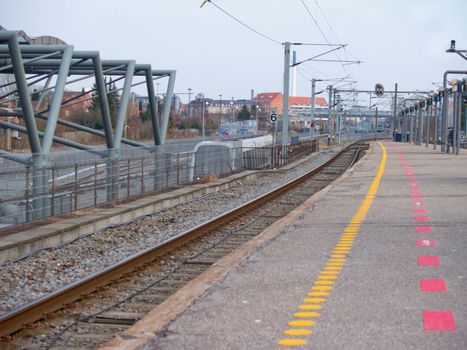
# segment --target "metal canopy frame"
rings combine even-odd
[[[18,31],[0,31],[0,74],[13,74],[15,78],[16,90],[0,97],[0,103],[19,101],[21,106],[19,110],[12,112],[0,112],[4,116],[18,116],[24,120],[25,127],[6,121],[0,121],[0,127],[12,129],[27,134],[30,146],[31,153],[27,155],[20,155],[0,150],[0,157],[23,164],[33,169],[33,192],[35,196],[33,203],[35,218],[50,216],[44,189],[49,186],[49,178],[44,170],[50,165],[50,154],[53,142],[96,154],[107,160],[109,164],[119,159],[122,143],[156,153],[157,146],[165,143],[171,103],[173,95],[176,70],[154,70],[150,64],[138,64],[133,60],[101,60],[99,51],[75,51],[72,45],[23,45],[18,42]],[[60,109],[71,104],[64,100],[65,85],[95,76],[96,90],[99,100],[104,131],[100,131],[68,121],[59,119]],[[154,144],[151,145],[123,138],[124,128],[130,96],[131,87],[142,83],[132,84],[135,76],[144,77],[148,94]],[[106,145],[106,150],[64,139],[55,135],[57,124],[103,137]],[[114,130],[112,127],[105,76],[117,76],[124,81],[118,109],[116,124]],[[39,103],[44,99],[45,92],[53,90],[51,104],[46,110],[38,111],[40,104],[33,108],[29,86],[46,79],[44,88],[33,93],[39,94]],[[168,77],[165,103],[160,118],[157,114],[156,99],[153,80]],[[38,132],[36,118],[46,120],[45,132]],[[107,183],[115,183],[111,176],[119,176],[108,165]],[[115,200],[116,191],[112,187],[108,191],[108,199]],[[77,75],[82,77],[71,81],[67,81],[68,76]],[[57,77],[54,85],[50,87],[53,77]],[[18,95],[8,99],[7,96]]]

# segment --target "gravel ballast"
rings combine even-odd
[[[198,197],[188,202],[171,207],[138,219],[132,222],[98,232],[57,247],[44,250],[18,260],[6,262],[0,266],[0,314],[10,311],[55,290],[103,269],[143,250],[161,243],[192,228],[218,216],[278,187],[319,166],[334,156],[339,148],[318,153],[309,160],[286,172],[273,172],[263,173],[253,182],[240,184],[227,190]]]

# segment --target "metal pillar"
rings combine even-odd
[[[327,136],[328,140],[328,144],[329,146],[331,142],[332,120],[332,85],[329,85],[328,88],[329,92],[328,101],[328,122],[327,129],[328,129]]]
[[[313,134],[312,130],[311,125],[314,121],[315,113],[315,91],[316,79],[313,78],[311,81],[312,82],[311,87],[311,97],[310,104],[311,102],[310,121],[310,136],[314,135]]]
[[[441,94],[439,94],[434,96],[434,133],[433,148],[435,151],[437,147],[438,137],[438,109],[441,98]]]
[[[426,102],[427,109],[426,114],[426,123],[425,142],[425,146],[428,147],[430,130],[430,122],[432,114],[432,97],[430,97]]]
[[[442,131],[441,152],[445,152],[447,151],[446,147],[447,137],[447,128],[448,106],[448,95],[447,80],[447,76],[450,74],[467,74],[467,71],[447,70],[443,75],[443,97],[442,120]]]
[[[424,103],[422,100],[419,104],[418,112],[417,139],[417,145],[421,145],[422,144],[423,136],[424,124],[423,113]]]
[[[286,146],[288,143],[288,126],[289,118],[288,113],[289,105],[288,101],[289,97],[290,69],[290,50],[291,42],[284,42],[284,69],[283,86],[284,90],[283,97],[283,116],[282,121],[283,119],[282,134],[282,146]]]
[[[168,83],[166,96],[166,100],[164,104],[161,120],[162,127],[160,139],[161,140],[161,144],[165,144],[166,136],[168,125],[170,114],[171,103],[173,95],[174,88],[176,75],[176,71],[174,71],[174,70],[169,72],[169,79]]]
[[[395,90],[394,97],[394,109],[392,127],[392,135],[394,135],[394,133],[396,130],[397,112],[397,106],[398,88],[398,83],[395,83],[395,87],[394,92]]]
[[[455,149],[455,154],[459,156],[460,150],[460,140],[461,128],[462,106],[462,81],[458,80],[457,85],[457,93],[456,91],[457,99],[457,109],[456,107],[457,112],[455,128],[456,140]]]

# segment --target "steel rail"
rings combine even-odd
[[[358,140],[340,151],[333,157],[318,167],[308,172],[278,188],[214,218],[207,222],[190,229],[162,243],[131,256],[113,265],[70,284],[10,311],[0,315],[0,336],[7,336],[22,329],[26,325],[42,319],[52,313],[65,307],[65,306],[80,299],[85,295],[94,292],[99,288],[112,283],[124,275],[133,271],[138,267],[144,265],[181,246],[199,237],[216,228],[225,224],[263,204],[274,199],[315,175],[338,159],[340,155],[349,150],[356,144],[363,141]],[[352,164],[356,161],[357,155],[353,157]],[[356,153],[360,150],[358,146]]]

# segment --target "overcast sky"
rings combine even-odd
[[[226,98],[249,98],[252,87],[256,92],[281,91],[283,71],[283,47],[248,30],[208,3],[200,10],[200,0],[131,0],[78,0],[14,1],[0,0],[0,24],[10,30],[23,30],[30,36],[48,35],[57,36],[80,50],[99,50],[104,59],[134,59],[140,63],[150,63],[155,69],[177,69],[176,92],[186,92],[189,87],[196,93],[203,92],[208,97],[218,98],[220,93]],[[393,89],[395,81],[399,83],[399,89],[432,89],[432,82],[440,82],[444,71],[450,69],[467,69],[467,62],[455,54],[445,53],[451,39],[457,39],[457,49],[467,49],[467,0],[387,0],[383,1],[365,0],[303,0],[330,42],[348,44],[347,49],[339,52],[340,59],[361,60],[362,64],[342,67],[339,63],[314,62],[301,65],[297,80],[297,95],[310,95],[310,78],[342,77],[350,70],[360,89],[373,89],[376,82],[380,82],[388,89]],[[213,0],[217,5],[272,39],[281,42],[327,43],[306,10],[301,0]],[[300,46],[296,48],[299,61],[329,49],[325,47]],[[336,55],[330,54],[326,58],[336,59]]]

